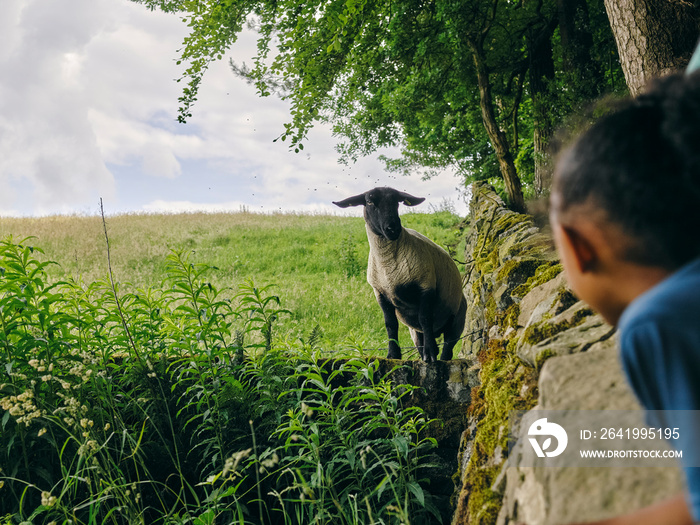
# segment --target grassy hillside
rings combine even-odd
[[[123,291],[160,285],[165,272],[165,257],[171,250],[195,252],[191,260],[217,267],[210,276],[211,282],[232,296],[247,278],[259,285],[275,284],[283,306],[293,314],[279,322],[278,328],[294,338],[306,338],[315,326],[319,325],[323,334],[322,345],[330,351],[349,345],[372,349],[383,355],[386,344],[382,316],[364,276],[368,251],[363,219],[359,218],[317,215],[276,214],[266,215],[249,213],[219,214],[194,213],[175,215],[129,215],[110,217],[107,221],[114,274]],[[0,238],[11,235],[17,240],[30,236],[35,237],[32,243],[44,250],[46,258],[60,263],[48,270],[55,279],[77,278],[89,283],[107,276],[106,244],[101,219],[97,217],[50,217],[33,219],[0,219]],[[445,210],[428,214],[410,213],[403,216],[404,225],[417,230],[444,246],[460,260],[462,251],[458,245],[463,236],[459,229],[460,218]],[[407,331],[403,328],[400,337],[402,346],[411,345]]]

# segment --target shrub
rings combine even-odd
[[[286,313],[270,286],[258,287],[250,280],[230,299],[206,279],[213,269],[191,261],[188,252],[174,252],[166,259],[168,273],[161,286],[122,294],[109,280],[87,284],[74,281],[49,283],[39,250],[10,238],[0,241],[0,479],[0,517],[10,523],[142,523],[400,523],[430,523],[437,514],[421,476],[430,469],[425,455],[435,442],[421,436],[427,422],[420,408],[403,408],[402,399],[410,394],[412,386],[393,385],[388,377],[378,377],[376,362],[355,357],[331,368],[317,347],[319,338],[314,329],[306,342],[277,336],[273,329],[276,320]]]
[[[350,233],[342,242],[338,250],[339,262],[347,278],[355,277],[361,275],[366,269],[365,265],[360,262],[357,252],[356,244],[353,236]]]

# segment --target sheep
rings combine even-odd
[[[401,349],[398,343],[398,319],[407,326],[423,360],[427,362],[434,362],[438,355],[437,336],[445,335],[441,360],[452,359],[453,348],[461,337],[465,322],[467,305],[462,289],[461,275],[450,255],[442,248],[426,237],[415,231],[402,226],[398,211],[399,202],[409,206],[415,206],[426,200],[388,187],[378,187],[364,193],[333,203],[342,208],[362,205],[370,249],[367,272],[367,280],[374,290],[377,301],[383,312],[389,342],[387,359],[401,359]]]

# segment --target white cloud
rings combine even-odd
[[[22,0],[5,0],[2,11],[2,16],[0,18],[0,60],[5,61],[14,53],[21,39],[21,33],[19,23],[22,10]]]
[[[100,24],[99,2],[82,1],[75,13],[67,11],[63,2],[17,1],[3,2],[1,19],[7,10],[14,23],[10,31],[10,51],[0,55],[0,67],[3,71],[0,102],[0,184],[11,188],[19,181],[28,181],[30,185],[22,185],[22,192],[15,189],[14,199],[32,199],[31,210],[36,213],[72,211],[73,207],[95,197],[98,192],[110,193],[113,189],[113,179],[95,147],[96,140],[88,121],[81,86],[65,77],[69,69],[79,69],[79,51],[91,40]],[[13,207],[22,208],[21,203],[15,202]]]
[[[4,200],[0,200],[0,217],[17,217],[22,216],[22,213],[18,210],[13,209],[9,208],[9,205],[5,206],[4,204]]]
[[[183,126],[175,121],[182,84],[174,82],[184,70],[174,62],[188,28],[175,16],[150,10],[126,0],[2,0],[0,7],[0,175],[0,213],[37,214],[93,210],[98,196],[104,196],[115,210],[237,210],[242,203],[256,210],[335,211],[330,202],[377,185],[392,185],[439,202],[448,195],[464,210],[455,188],[459,181],[447,173],[427,183],[416,177],[404,178],[385,173],[376,158],[363,159],[352,167],[338,166],[330,129],[320,126],[311,131],[303,154],[291,153],[283,142],[272,143],[289,119],[288,104],[274,97],[259,99],[253,87],[233,75],[226,60],[213,64],[204,79],[190,122]],[[238,63],[255,53],[255,35],[245,32],[232,50]]]
[[[144,172],[158,177],[171,178],[177,177],[182,171],[180,164],[175,156],[171,147],[163,143],[149,143],[144,145],[142,156],[142,164]]]

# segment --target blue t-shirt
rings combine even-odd
[[[695,521],[700,521],[700,468],[694,467],[700,464],[700,434],[688,429],[700,429],[698,415],[680,411],[700,411],[700,258],[682,268],[634,300],[625,310],[618,323],[621,357],[624,370],[633,389],[643,406],[648,410],[664,410],[664,421],[651,421],[652,426],[677,427],[681,428],[680,438],[673,442],[673,446],[684,454],[681,460],[688,489],[688,502]]]

